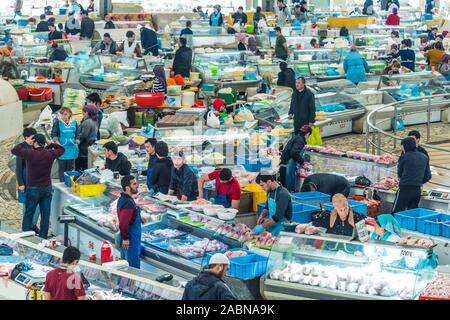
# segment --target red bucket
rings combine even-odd
[[[30,100],[34,102],[41,102],[46,101],[45,96],[45,89],[41,88],[37,88],[39,89],[33,89],[29,91]]]
[[[30,100],[29,93],[29,89],[27,88],[17,88],[16,91],[18,95],[20,100],[23,101],[28,101]]]
[[[45,100],[52,100],[53,97],[52,92],[52,88],[41,88],[44,90],[45,94]]]

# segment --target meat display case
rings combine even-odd
[[[181,299],[183,292],[180,281],[173,279],[164,283],[157,282],[156,279],[160,274],[136,269],[130,267],[126,269],[108,269],[97,263],[88,262],[88,255],[82,254],[79,265],[81,272],[89,284],[89,287],[85,284],[86,294],[91,295],[96,291],[111,292],[119,294],[124,298],[144,300],[177,300]],[[0,235],[0,243],[8,244],[14,251],[16,255],[3,258],[2,263],[10,261],[14,263],[25,262],[40,266],[47,269],[54,268],[60,264],[64,247],[60,246],[54,249],[46,248],[40,244],[42,239],[35,236],[30,236],[18,239],[13,235],[17,232],[9,228],[3,226]],[[0,289],[1,293],[5,294],[4,298],[9,299],[28,299],[28,288],[10,278],[6,286]],[[0,288],[5,282],[1,281]]]
[[[348,238],[329,235],[308,235],[286,232],[281,232],[270,253],[268,268],[261,286],[261,294],[267,299],[319,299],[324,300],[345,299],[358,300],[415,299],[424,288],[427,283],[435,278],[437,271],[427,263],[432,250],[408,246],[402,246],[387,242],[370,240],[364,243],[352,241]]]

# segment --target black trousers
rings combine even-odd
[[[76,171],[83,171],[87,169],[88,169],[88,157],[78,157],[76,160]]]
[[[418,208],[421,196],[421,187],[413,186],[401,186],[397,192],[395,199],[392,213],[394,213],[406,210]]]
[[[73,171],[75,166],[75,160],[58,160],[58,170],[59,178],[60,182],[64,182],[64,172],[69,171]]]

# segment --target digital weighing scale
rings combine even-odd
[[[18,283],[23,285],[27,287],[34,286],[32,285],[44,284],[45,282],[46,277],[46,273],[38,270],[30,270],[28,271],[19,273],[14,280]]]
[[[431,198],[450,201],[450,190],[442,189],[433,189],[429,192],[428,197]]]

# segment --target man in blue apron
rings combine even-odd
[[[241,195],[241,191],[239,182],[233,177],[230,169],[224,168],[225,169],[216,170],[209,174],[205,174],[201,176],[198,182],[199,198],[204,198],[204,183],[215,179],[215,188],[214,203],[218,205],[222,205],[226,208],[230,208],[239,209]]]
[[[283,222],[292,220],[292,203],[291,196],[288,190],[277,183],[274,173],[270,172],[261,172],[255,181],[267,192],[267,203],[260,216],[258,217],[257,224],[253,230],[254,234],[257,235],[265,231],[272,233],[276,237],[283,228],[282,223]]]
[[[136,204],[132,196],[138,193],[138,184],[134,176],[129,175],[122,178],[121,183],[124,192],[121,195],[117,204],[117,213],[119,220],[119,224],[120,238],[119,243],[121,250],[121,258],[126,259],[131,267],[140,269],[141,241],[141,209]]]

